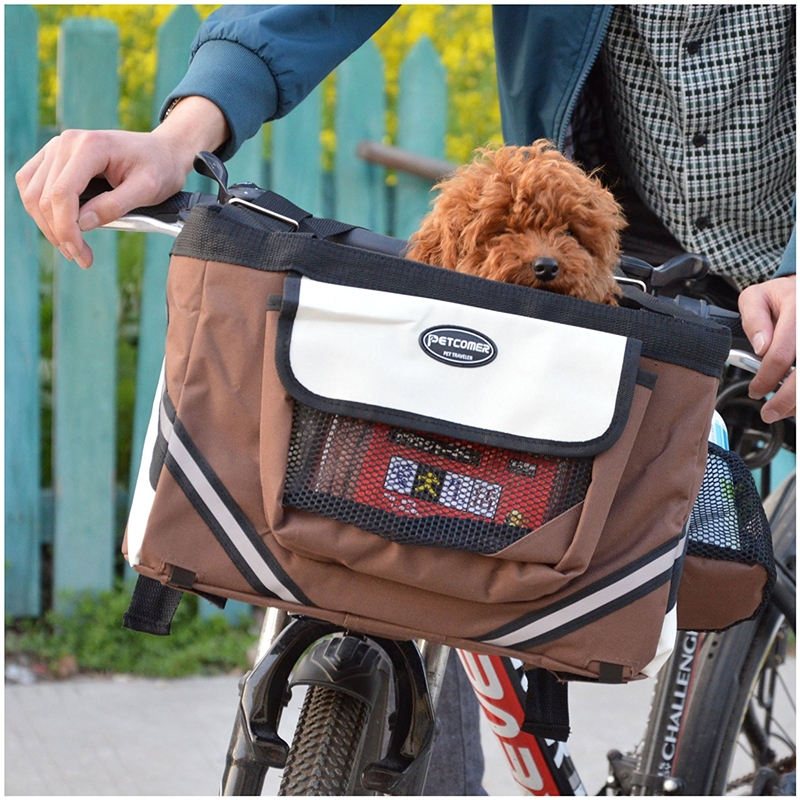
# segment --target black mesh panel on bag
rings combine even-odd
[[[710,559],[732,561],[748,565],[762,565],[769,576],[764,597],[769,597],[776,576],[769,524],[751,472],[738,454],[710,443],[706,469],[697,500],[690,517],[687,554]]]
[[[547,457],[509,451],[454,439],[329,414],[295,403],[283,503],[355,526],[397,543],[436,546],[486,554],[497,553],[583,500],[591,479],[592,459]]]

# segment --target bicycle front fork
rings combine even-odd
[[[611,751],[608,755],[610,768],[609,787],[625,794],[642,796],[649,795],[680,795],[683,790],[682,782],[671,775],[696,656],[702,642],[702,634],[691,631],[679,631],[672,656],[657,677],[651,709],[641,751],[638,755],[624,755],[618,751]]]
[[[371,738],[380,739],[388,727],[388,745],[376,740],[365,744],[369,756],[360,776],[365,789],[393,795],[421,795],[434,736],[434,709],[445,671],[448,648],[426,642],[407,642],[349,634],[336,625],[305,617],[293,617],[275,609],[267,609],[254,667],[240,681],[240,699],[219,794],[245,796],[260,795],[268,768],[284,768],[290,747],[278,734],[278,723],[292,685],[326,685],[361,697],[374,712],[368,731]],[[391,727],[386,724],[390,682],[394,698]]]

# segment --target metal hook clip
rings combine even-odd
[[[232,197],[226,202],[230,205],[239,205],[270,217],[290,225],[297,231],[299,231],[300,226],[298,221],[280,214],[271,210],[259,206],[255,204],[240,198]]]

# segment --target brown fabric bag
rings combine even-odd
[[[183,590],[305,613],[362,632],[397,638],[421,637],[478,652],[507,654],[560,674],[623,682],[651,673],[669,651],[675,628],[675,599],[686,546],[687,521],[704,475],[716,387],[730,341],[727,330],[646,295],[612,308],[447,271],[294,233],[251,209],[196,207],[176,242],[169,270],[166,359],[124,546],[129,562],[143,575]]]

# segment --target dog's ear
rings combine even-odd
[[[418,231],[409,238],[409,244],[404,257],[432,265],[454,269],[458,261],[458,232],[450,216],[437,205],[423,220]]]
[[[591,182],[591,191],[587,192],[577,201],[573,210],[571,228],[583,246],[603,264],[609,267],[616,263],[620,248],[620,233],[627,225],[622,209],[611,191],[605,188],[597,177],[593,175],[588,177]]]
[[[466,188],[462,168],[456,174],[435,185],[434,190],[440,190],[440,194],[434,201],[432,209],[423,219],[418,230],[410,237],[406,257],[436,266],[455,269],[459,261],[463,245],[462,234],[465,224],[472,215],[470,202],[463,196]]]

